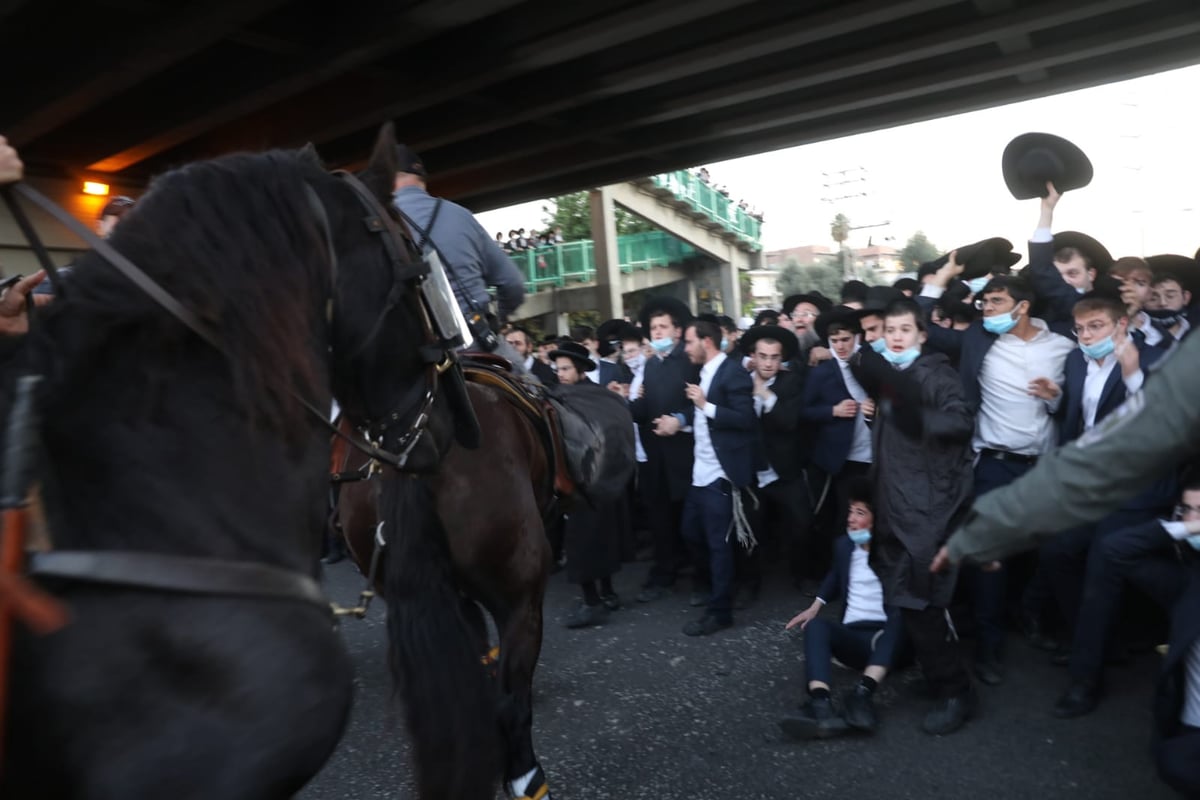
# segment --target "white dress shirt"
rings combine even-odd
[[[645,367],[644,360],[642,366],[635,368],[630,367],[633,375],[629,389],[629,403],[636,399],[644,381]],[[648,459],[641,440],[639,426],[634,422],[635,444],[635,452],[637,463],[646,463]]]
[[[1000,334],[985,356],[979,375],[981,401],[973,445],[976,452],[986,448],[1026,455],[1040,455],[1052,448],[1055,441],[1055,423],[1052,416],[1062,400],[1062,392],[1052,401],[1044,401],[1029,394],[1028,386],[1034,379],[1045,377],[1061,387],[1064,381],[1066,356],[1077,346],[1073,341],[1050,331],[1042,320],[1034,318],[1030,320],[1038,333],[1028,342],[1012,333]]]
[[[852,552],[849,572],[843,623],[848,624],[859,621],[886,622],[886,613],[883,606],[883,592],[881,583],[877,575],[870,567],[868,561],[868,551],[857,545]]]
[[[848,362],[835,356],[847,389],[853,399],[860,405],[854,421],[854,432],[850,449],[847,457],[848,461],[863,463],[872,463],[872,443],[870,430],[866,423],[861,405],[868,399],[868,394],[853,375]]]
[[[1103,391],[1113,370],[1118,368],[1116,356],[1111,354],[1101,363],[1085,355],[1087,370],[1083,391],[1082,404],[1084,415],[1084,431],[1094,428],[1098,408]],[[1144,377],[1140,369],[1134,375],[1127,378],[1122,375],[1122,379],[1126,387],[1127,394],[1133,394],[1143,386]],[[1128,346],[1134,346],[1131,342]]]
[[[777,403],[778,397],[772,392],[768,392],[765,399],[758,394],[754,394],[754,403],[756,415],[761,418],[765,414],[771,412]],[[779,476],[768,463],[766,469],[757,472],[758,486],[764,487],[778,480]],[[772,376],[765,384],[768,389],[774,384],[776,376]]]
[[[1158,346],[1161,342],[1163,338],[1162,332],[1150,322],[1150,317],[1142,310],[1138,315],[1131,320],[1131,325],[1137,330],[1142,332],[1146,345],[1151,346]]]
[[[693,415],[694,459],[692,486],[705,487],[719,479],[727,478],[718,460],[708,427],[708,420],[715,417],[717,408],[712,402],[706,400],[706,404]],[[700,386],[707,398],[715,373],[726,358],[725,353],[719,353],[700,369]]]

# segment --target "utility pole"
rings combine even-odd
[[[863,166],[822,173],[824,194],[822,202],[832,207],[845,208],[857,207],[860,211],[869,197],[868,186],[869,174]],[[857,277],[852,251],[847,243],[850,233],[857,230],[890,226],[890,221],[876,222],[860,225],[850,225],[846,214],[838,213],[831,229],[832,237],[839,245],[839,258],[843,279],[848,280]]]

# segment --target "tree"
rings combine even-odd
[[[790,295],[813,291],[817,291],[835,301],[839,300],[843,278],[840,270],[833,266],[815,264],[801,265],[794,260],[789,260],[786,266],[781,270],[776,283],[780,295],[785,298]]]
[[[922,231],[918,231],[908,239],[905,247],[901,250],[900,257],[901,265],[905,271],[917,271],[921,263],[933,260],[940,255],[940,251],[926,236]]]
[[[838,212],[831,224],[831,238],[838,243],[839,247],[848,239],[851,230],[850,221],[844,214]]]
[[[549,205],[542,205],[543,225],[548,228],[562,226],[564,240],[569,241],[592,239],[589,192],[581,191],[552,198]],[[625,235],[656,230],[654,226],[642,218],[619,207],[615,209],[617,235]]]

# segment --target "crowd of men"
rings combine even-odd
[[[1050,711],[1059,718],[1082,717],[1103,701],[1107,666],[1167,642],[1170,615],[1200,616],[1200,608],[1179,604],[1190,581],[1200,581],[1200,470],[1166,467],[1145,490],[1097,523],[1052,537],[1035,554],[934,572],[933,561],[978,497],[1015,481],[1052,449],[1085,436],[1135,394],[1188,334],[1200,286],[1197,258],[1178,255],[1115,259],[1090,235],[1051,230],[1060,194],[1049,185],[1029,247],[1029,265],[1014,273],[1021,256],[999,237],[967,245],[922,266],[918,276],[885,288],[847,282],[837,302],[814,291],[789,297],[778,311],[762,312],[746,332],[728,317],[694,314],[670,297],[647,301],[637,324],[621,319],[538,342],[522,327],[508,330],[508,341],[544,383],[569,368],[572,380],[592,380],[626,397],[639,442],[631,515],[607,520],[609,538],[632,538],[634,528],[646,529],[654,556],[636,601],[650,604],[670,594],[682,572],[692,572],[692,603],[704,609],[682,632],[697,637],[733,626],[734,611],[755,601],[765,561],[784,563],[799,595],[812,598],[787,627],[804,629],[808,694],[802,710],[779,723],[789,737],[820,738],[878,726],[872,695],[889,671],[916,659],[937,699],[921,726],[928,734],[951,734],[977,713],[976,683],[1004,683],[1008,632],[1017,632],[1065,668],[1064,691]],[[1190,757],[1200,762],[1200,659],[1192,654],[1180,705],[1162,732],[1194,737]],[[603,589],[586,589],[571,626],[599,625],[619,603],[609,581],[620,557],[604,550]],[[863,672],[838,702],[831,694],[830,662],[833,658]],[[821,616],[824,605],[841,602],[841,618]]]
[[[525,228],[510,230],[506,236],[501,232],[495,233],[495,240],[497,244],[504,252],[509,254],[551,247],[565,242],[562,226],[555,226],[542,231],[532,229],[527,233]]]

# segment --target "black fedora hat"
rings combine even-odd
[[[1008,272],[1021,258],[1020,254],[1013,252],[1012,243],[1003,237],[993,237],[970,244],[961,246],[954,250],[957,263],[963,266],[963,271],[959,277],[963,280],[970,280],[988,275]],[[949,261],[949,251],[938,258],[922,265],[923,274],[931,274],[937,271]]]
[[[782,314],[790,316],[796,306],[802,303],[807,303],[812,305],[817,308],[819,313],[824,313],[830,310],[833,306],[833,302],[822,294],[816,291],[791,295],[784,300],[782,307]]]
[[[742,335],[738,343],[746,355],[752,355],[758,340],[767,339],[778,341],[782,346],[782,360],[786,362],[791,361],[797,354],[799,350],[799,341],[792,331],[777,325],[759,325],[751,328]]]
[[[1087,186],[1093,178],[1093,167],[1087,156],[1080,148],[1064,138],[1046,133],[1027,133],[1016,137],[1005,148],[1002,158],[1002,171],[1005,182],[1010,192],[1018,200],[1046,197],[1046,182],[1052,181],[1059,193]]]
[[[572,341],[563,341],[558,344],[557,348],[548,354],[551,359],[562,357],[570,358],[582,372],[592,371],[597,368],[596,363],[591,360],[589,352],[583,345]]]
[[[815,322],[814,328],[820,342],[827,342],[829,327],[835,323],[842,323],[856,331],[861,331],[859,310],[844,306],[836,306],[822,313]]]
[[[1200,265],[1195,258],[1176,254],[1161,254],[1145,258],[1155,277],[1162,275],[1172,277],[1179,283],[1181,288],[1191,293],[1194,301],[1200,293]]]
[[[692,313],[686,304],[676,298],[668,296],[656,296],[647,299],[643,305],[639,315],[639,319],[642,329],[648,333],[650,329],[650,317],[668,313],[681,329],[694,317]]]
[[[892,286],[872,286],[867,289],[866,298],[862,309],[856,313],[859,320],[868,316],[881,314],[891,302],[906,297],[901,290]]]
[[[1096,269],[1098,274],[1106,274],[1113,264],[1114,260],[1107,248],[1094,238],[1078,231],[1064,231],[1053,235],[1053,248],[1056,253],[1066,248],[1073,248],[1079,251],[1092,265]]]

